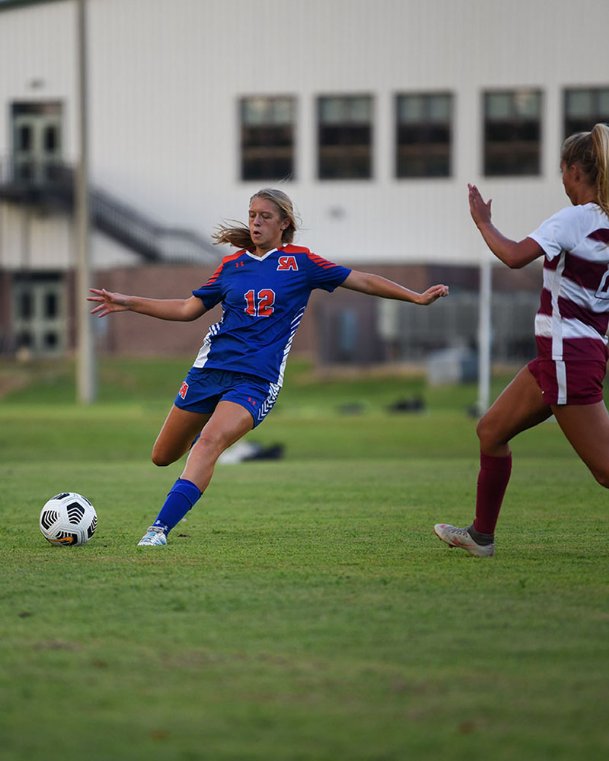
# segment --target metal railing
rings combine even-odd
[[[162,225],[149,216],[105,190],[92,186],[89,193],[91,222],[94,227],[116,241],[139,254],[148,261],[155,262],[198,263],[217,263],[221,255],[205,237],[192,230]],[[74,207],[74,169],[67,164],[50,159],[42,161],[18,160],[11,157],[0,160],[0,198],[9,202],[39,206],[56,206],[71,212]]]

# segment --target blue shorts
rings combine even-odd
[[[179,408],[187,411],[211,415],[220,401],[230,401],[243,407],[252,415],[254,428],[261,423],[274,406],[281,388],[278,384],[273,383],[252,375],[222,370],[192,367],[182,384],[174,403]]]

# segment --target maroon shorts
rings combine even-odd
[[[542,391],[545,400],[548,405],[584,405],[593,404],[603,401],[603,382],[606,372],[606,363],[600,360],[584,361],[562,361],[536,358],[527,365]]]

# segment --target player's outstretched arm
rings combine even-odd
[[[166,320],[177,321],[192,321],[204,314],[206,310],[202,300],[194,296],[184,299],[153,299],[114,292],[110,292],[105,289],[91,289],[87,300],[98,304],[90,312],[100,318],[116,312],[130,311]]]
[[[449,291],[448,286],[441,284],[434,285],[421,293],[412,290],[379,275],[352,270],[349,275],[342,284],[343,287],[356,291],[384,298],[400,300],[422,305],[428,305],[440,298],[448,295]]]
[[[503,235],[494,225],[491,220],[491,214],[492,198],[485,202],[477,187],[472,184],[468,184],[468,197],[471,216],[488,247],[497,258],[512,269],[522,268],[543,254],[543,251],[537,242],[528,237],[518,242],[510,239]]]

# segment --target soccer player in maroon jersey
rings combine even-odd
[[[218,304],[222,306],[222,318],[209,329],[194,364],[183,383],[153,447],[152,460],[158,466],[170,465],[191,449],[180,478],[174,484],[157,518],[138,544],[145,546],[165,546],[167,535],[202,495],[211,480],[215,464],[221,453],[262,421],[274,405],[282,385],[285,366],[294,335],[302,319],[311,291],[317,287],[331,292],[340,286],[371,295],[426,305],[449,293],[446,285],[435,285],[420,294],[378,275],[356,271],[335,264],[292,242],[297,226],[291,199],[282,191],[265,188],[250,198],[248,225],[220,226],[215,236],[216,242],[230,244],[240,250],[225,257],[208,281],[186,299],[149,299],[92,288],[89,300],[98,304],[91,311],[100,317],[116,312],[131,311],[166,320],[188,321],[196,319]]]
[[[491,222],[491,201],[485,202],[475,185],[469,185],[469,201],[471,216],[492,253],[510,268],[521,268],[543,255],[543,285],[535,325],[537,357],[521,370],[480,420],[477,429],[480,445],[480,461],[474,522],[467,529],[439,523],[434,528],[436,535],[451,547],[460,547],[475,556],[492,556],[495,548],[494,533],[503,499],[511,474],[510,440],[521,432],[546,420],[553,414],[564,434],[600,485],[609,488],[609,416],[603,400],[603,383],[608,355],[606,334],[609,322],[609,126],[597,123],[591,131],[574,134],[564,141],[561,153],[562,183],[572,206],[560,210],[519,243],[504,237]]]

